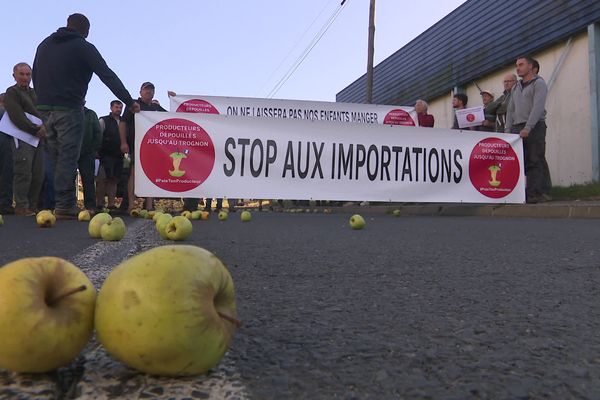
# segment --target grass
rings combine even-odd
[[[593,183],[582,184],[578,184],[566,187],[564,186],[556,186],[552,188],[551,193],[553,200],[600,200],[600,182],[591,182]]]

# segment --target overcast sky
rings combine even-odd
[[[12,66],[21,60],[32,64],[37,45],[47,36],[66,23],[67,15],[76,12],[84,13],[92,22],[88,40],[95,45],[135,98],[139,95],[140,83],[151,80],[157,87],[156,97],[166,109],[169,105],[166,90],[173,90],[181,94],[197,94],[217,96],[264,97],[327,101],[335,101],[335,94],[366,72],[369,0],[348,0],[340,9],[340,0],[306,0],[295,2],[284,0],[222,1],[139,1],[31,0],[25,6],[17,2],[4,2],[0,65],[0,89],[13,85]],[[423,32],[464,2],[460,0],[430,0],[426,2],[393,0],[377,0],[376,7],[375,63],[380,62]],[[95,76],[88,90],[87,104],[100,115],[107,114],[113,95]],[[304,61],[277,92],[272,92],[338,10],[338,16]]]

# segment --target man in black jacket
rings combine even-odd
[[[78,159],[83,137],[83,123],[84,119],[83,106],[89,83],[93,73],[121,100],[135,112],[139,111],[139,107],[116,74],[110,69],[94,45],[86,41],[90,26],[89,20],[83,14],[73,14],[68,17],[67,27],[60,28],[48,37],[38,46],[33,65],[33,81],[38,98],[38,107],[47,129],[47,144],[51,161],[54,168],[54,184],[56,199],[55,215],[59,218],[76,218],[79,210],[76,204],[75,179]]]

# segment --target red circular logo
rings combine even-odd
[[[198,99],[192,99],[184,102],[178,106],[176,112],[200,113],[213,114],[219,114],[218,110],[214,106],[208,102],[204,100]]]
[[[468,122],[473,122],[475,119],[475,115],[473,114],[468,114],[467,113],[466,118]]]
[[[159,122],[149,129],[143,137],[140,150],[140,161],[144,172],[150,181],[162,189],[174,192],[181,192],[188,191],[197,187],[207,179],[213,169],[215,158],[215,151],[213,143],[210,137],[202,127],[195,123],[184,119],[174,118]]]
[[[395,109],[389,112],[388,112],[384,119],[384,124],[395,125],[411,126],[415,126],[415,123],[409,113],[404,110],[400,109]]]
[[[518,183],[520,172],[520,167],[519,160],[515,152],[509,143],[499,138],[486,138],[477,143],[471,153],[469,163],[469,174],[471,182],[477,191],[490,198],[501,198],[506,196],[512,192]]]

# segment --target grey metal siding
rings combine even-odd
[[[412,104],[417,98],[431,99],[447,93],[454,87],[468,84],[479,77],[512,63],[520,55],[536,52],[587,29],[588,24],[600,21],[600,0],[552,0],[540,1],[508,0],[504,1],[486,0],[469,0],[374,68],[373,102],[380,104]],[[365,101],[365,74],[337,94],[336,101],[361,103]]]

